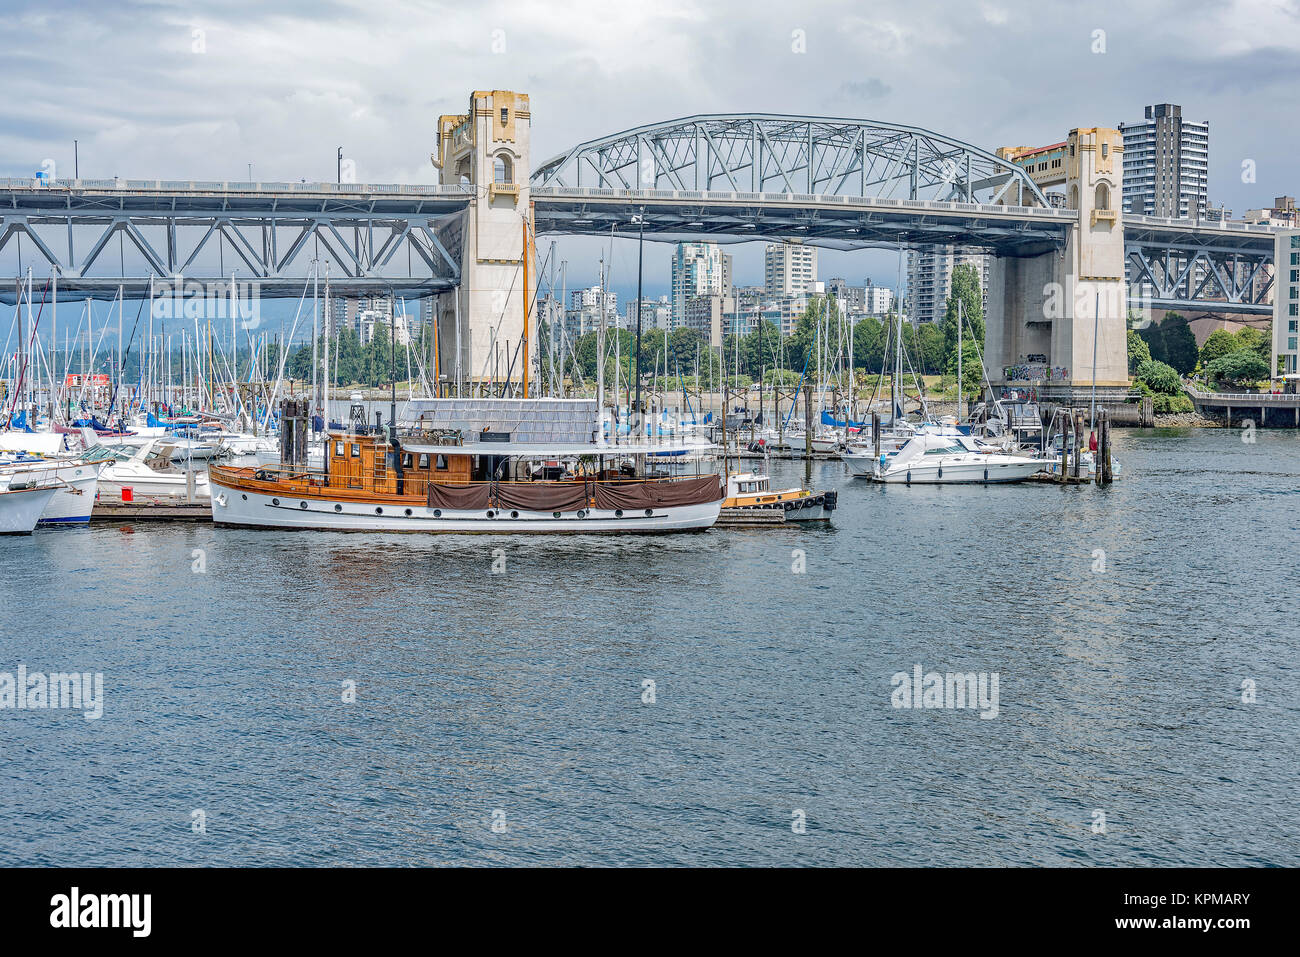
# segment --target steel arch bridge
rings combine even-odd
[[[975,146],[920,128],[876,121],[769,114],[699,115],[643,126],[581,144],[537,167],[531,178],[532,187],[581,187],[691,191],[773,192],[932,201],[1048,207],[1048,201],[1023,168]]]

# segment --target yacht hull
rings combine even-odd
[[[213,480],[211,484],[213,524],[224,526],[345,531],[508,534],[531,533],[665,533],[708,529],[717,521],[722,500],[696,505],[657,508],[619,515],[613,511],[591,508],[569,513],[538,512],[498,509],[467,511],[429,508],[421,502],[377,504],[315,496],[264,493]]]
[[[872,476],[875,481],[893,484],[990,484],[1023,481],[1043,469],[1045,463],[1032,460],[1021,460],[1007,463],[995,462],[944,464],[940,465],[920,464],[908,468],[890,469],[883,474]]]
[[[56,491],[55,485],[37,488],[6,491],[0,491],[0,535],[18,535],[31,534]]]

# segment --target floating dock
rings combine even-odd
[[[149,499],[137,496],[134,501],[124,502],[118,498],[100,498],[94,505],[91,516],[91,524],[153,521],[212,522],[212,511],[210,501],[190,503],[163,498]]]
[[[727,528],[733,527],[778,526],[795,527],[798,523],[786,521],[785,508],[775,507],[773,508],[739,508],[722,510],[714,527]]]

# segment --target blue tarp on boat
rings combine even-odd
[[[837,428],[845,428],[845,422],[837,419],[827,410],[821,411],[821,425]],[[868,427],[870,423],[859,421],[850,421],[847,423],[850,428],[860,429]]]

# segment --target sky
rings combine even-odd
[[[433,183],[437,173],[429,161],[438,115],[464,112],[473,89],[513,89],[531,95],[533,166],[577,143],[640,125],[699,113],[760,112],[862,118],[916,125],[986,148],[1058,142],[1070,129],[1139,120],[1147,103],[1179,102],[1186,117],[1211,122],[1210,199],[1239,213],[1299,191],[1300,0],[1164,0],[1074,3],[1022,0],[952,3],[894,0],[843,2],[682,2],[430,2],[367,0],[225,0],[221,3],[5,1],[0,6],[0,175],[29,177],[49,159],[61,178],[73,174],[75,138],[83,178],[248,179],[281,180],[333,180],[339,145],[362,183]],[[821,276],[896,285],[897,256],[887,251],[822,252]],[[593,283],[607,240],[562,238],[557,255],[568,263],[569,287]],[[635,290],[635,243],[615,243],[612,284],[624,299]],[[647,295],[667,292],[670,246],[646,244]],[[761,247],[735,246],[737,284],[761,282]]]

